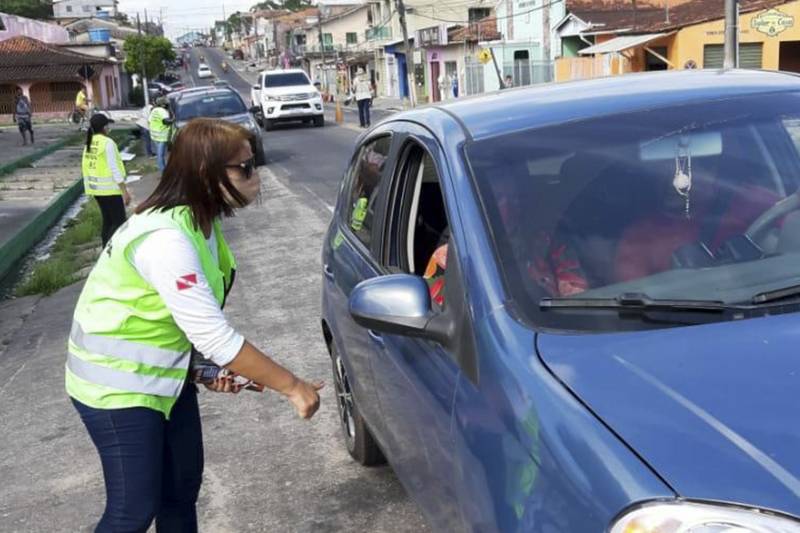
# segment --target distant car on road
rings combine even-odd
[[[623,76],[513,90],[398,114],[358,138],[322,251],[322,331],[331,359],[342,432],[348,451],[359,463],[374,464],[386,458],[435,531],[556,533],[561,532],[735,532],[784,533],[800,531],[800,364],[798,360],[800,299],[800,82],[795,75],[767,71],[709,70]]]
[[[215,118],[232,122],[242,125],[251,131],[255,137],[253,149],[257,165],[264,165],[266,161],[261,131],[251,112],[237,92],[230,88],[207,87],[189,89],[178,92],[170,100],[170,107],[175,118],[172,130],[171,137],[175,135],[189,120],[200,117]]]
[[[168,95],[173,92],[174,88],[165,83],[157,81],[148,81],[148,91],[150,99],[153,100],[160,96],[164,96]]]
[[[231,87],[230,82],[226,81],[228,80],[222,80],[218,79],[213,81],[212,85],[216,87]]]
[[[173,90],[174,91],[182,90],[186,88],[188,88],[187,87],[184,82],[180,81],[172,83],[171,82],[170,86]]]
[[[306,73],[300,69],[266,71],[261,73],[258,83],[251,88],[251,100],[254,106],[260,107],[263,126],[265,130],[270,130],[276,122],[299,121],[313,124],[318,127],[324,126],[324,112],[321,94],[311,82]]]
[[[202,79],[215,77],[213,73],[208,65],[202,62],[198,67],[197,74],[198,78]]]

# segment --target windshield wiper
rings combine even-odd
[[[794,297],[800,296],[800,285],[793,285],[787,287],[759,293],[753,296],[750,300],[752,304],[757,305]]]
[[[729,305],[721,301],[709,300],[675,299],[653,299],[643,293],[625,293],[613,298],[596,298],[564,297],[554,298],[547,297],[540,300],[539,305],[542,310],[555,309],[603,309],[655,311],[661,310],[666,311],[677,311],[715,313],[720,313],[736,309],[742,309],[741,307]]]

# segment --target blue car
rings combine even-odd
[[[507,91],[395,115],[361,136],[346,173],[323,249],[322,329],[330,353],[345,443],[353,459],[366,466],[388,461],[435,531],[506,532],[719,533],[800,531],[800,84],[800,78],[790,74],[732,70],[643,74]]]

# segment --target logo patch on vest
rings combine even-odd
[[[177,289],[178,291],[190,289],[197,285],[197,274],[193,273],[179,277],[176,281]]]

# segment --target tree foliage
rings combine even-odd
[[[174,60],[176,57],[172,45],[168,39],[158,36],[136,35],[126,38],[123,48],[126,54],[125,68],[129,72],[143,74],[143,64],[146,69],[146,73],[149,78],[153,78],[165,72],[166,68],[165,62]]]
[[[256,4],[250,9],[267,10],[276,10],[283,9],[291,11],[299,11],[312,6],[312,3],[308,0],[267,0]]]
[[[0,12],[35,19],[53,18],[53,4],[52,0],[0,0]]]

